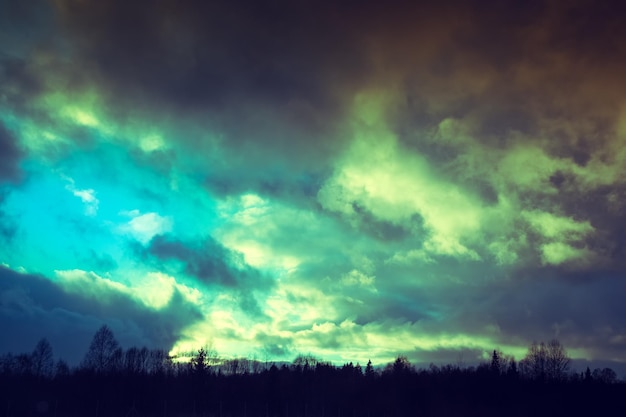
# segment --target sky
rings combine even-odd
[[[479,362],[496,348],[521,360],[531,342],[558,338],[578,364],[607,364],[626,375],[626,80],[626,29],[619,1],[479,1],[399,2],[240,1],[2,0],[0,4],[0,333],[0,352],[30,352],[41,337],[49,339],[56,357],[78,365],[95,331],[106,323],[124,348],[144,345],[180,354],[209,346],[221,356],[283,361],[306,353],[334,362],[385,363],[402,354],[417,364]]]

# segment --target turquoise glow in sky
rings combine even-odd
[[[576,360],[619,365],[626,360],[624,208],[626,204],[626,117],[623,49],[604,28],[622,31],[614,16],[587,4],[561,5],[540,1],[513,11],[500,7],[484,9],[476,2],[459,2],[454,8],[390,5],[383,11],[372,2],[356,6],[279,2],[247,8],[227,2],[160,2],[149,9],[121,2],[61,1],[7,2],[0,11],[0,276],[0,330],[19,329],[13,339],[0,343],[0,351],[29,351],[42,336],[50,340],[57,356],[78,364],[94,331],[107,323],[125,347],[148,344],[178,354],[211,345],[221,356],[289,360],[303,352],[329,360],[384,363],[402,353],[417,363],[479,361],[495,348],[521,358],[531,341],[558,338]],[[581,13],[595,18],[591,28],[576,17]]]

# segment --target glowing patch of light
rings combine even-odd
[[[165,145],[163,138],[159,135],[155,134],[153,135],[149,135],[144,137],[140,140],[139,145],[142,150],[147,153],[162,149]]]
[[[99,200],[96,198],[94,189],[80,189],[76,187],[75,182],[72,178],[62,175],[65,180],[69,182],[65,188],[82,201],[85,206],[85,215],[93,217],[97,214],[98,209],[99,205]]]
[[[62,114],[69,119],[73,121],[77,124],[90,127],[97,127],[101,124],[93,113],[74,106],[68,106],[63,109]]]
[[[165,217],[161,216],[157,213],[153,212],[142,214],[137,210],[119,212],[121,215],[131,217],[129,221],[118,228],[119,233],[130,235],[143,244],[147,244],[154,236],[166,233],[172,230],[172,221],[170,217]]]

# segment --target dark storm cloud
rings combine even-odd
[[[546,1],[516,2],[446,2],[428,5],[400,1],[382,5],[371,2],[287,2],[258,3],[221,1],[99,2],[60,0],[55,3],[59,19],[81,73],[99,86],[124,119],[130,108],[145,108],[203,125],[224,138],[226,169],[213,168],[206,184],[220,194],[252,189],[275,193],[304,185],[284,179],[298,178],[298,173],[326,174],[333,154],[351,137],[337,129],[355,93],[367,88],[397,84],[413,104],[402,110],[398,130],[421,119],[420,128],[432,126],[447,117],[467,118],[481,142],[508,147],[510,132],[536,133],[538,120],[546,114],[575,119],[590,105],[608,110],[619,95],[612,84],[617,81],[616,63],[622,60],[618,43],[611,39],[605,26],[623,34],[608,6],[594,7],[587,1],[563,4]],[[209,154],[193,135],[182,135],[175,140]],[[584,39],[587,34],[595,38],[576,50],[571,39]],[[421,142],[417,147],[436,160],[437,154]],[[601,92],[609,92],[605,105],[594,105]],[[554,147],[567,154],[574,151],[568,142]],[[565,107],[562,101],[571,97],[572,88],[580,93]],[[421,140],[414,135],[400,135],[410,143]],[[583,19],[585,9],[589,8],[596,20]],[[589,77],[601,88],[593,94]],[[602,48],[593,47],[596,41],[603,44]]]
[[[29,352],[40,338],[45,337],[52,343],[56,355],[75,365],[79,362],[96,330],[103,324],[108,324],[114,331],[121,344],[125,347],[146,345],[150,347],[170,348],[180,335],[181,329],[201,318],[199,312],[176,291],[165,308],[158,311],[148,309],[125,294],[101,294],[102,298],[98,301],[91,297],[67,293],[52,281],[37,275],[17,273],[0,265],[0,329],[4,335],[11,335],[0,340],[0,351],[17,353]]]
[[[23,156],[23,151],[19,148],[18,143],[12,132],[7,129],[4,124],[0,120],[0,185],[4,182],[14,182],[20,179],[21,171],[18,164]],[[14,219],[6,213],[2,206],[6,196],[8,189],[4,189],[0,188],[0,242],[6,243],[9,239],[13,237],[17,229],[17,225]]]
[[[18,0],[4,0],[0,5],[0,43],[3,48],[3,52],[15,56],[21,56],[29,52],[33,46],[46,41],[54,27],[53,22],[49,17],[52,12],[50,2],[43,0],[34,0],[25,2]]]
[[[562,48],[575,55],[593,59],[605,59],[623,53],[625,49],[623,43],[619,41],[621,35],[625,33],[621,18],[626,11],[626,7],[623,2],[612,0],[597,2],[589,0],[580,0],[561,5],[555,2],[551,6],[551,21],[554,25],[550,38],[553,48]]]
[[[19,176],[19,169],[18,165],[23,153],[18,146],[18,142],[12,133],[6,128],[2,122],[0,122],[0,181],[5,180],[16,180]]]
[[[210,238],[196,244],[187,243],[159,235],[153,238],[148,249],[151,254],[162,260],[177,260],[184,264],[184,272],[190,276],[197,278],[204,283],[222,285],[228,287],[244,287],[255,288],[261,284],[261,275],[254,269],[244,265],[240,255],[229,250]],[[241,264],[241,268],[236,266]]]
[[[341,82],[358,79],[365,66],[349,34],[344,31],[343,16],[336,16],[331,6],[307,7],[295,2],[254,3],[221,1],[98,2],[57,1],[60,20],[69,38],[81,40],[74,43],[77,60],[83,63],[82,71],[90,72],[117,103],[126,102],[130,106],[148,104],[157,111],[174,111],[187,119],[200,120],[223,134],[229,142],[273,143],[294,155],[324,155],[332,148],[331,131],[340,100]],[[251,149],[263,152],[263,147]]]
[[[446,9],[446,1],[426,15],[429,20],[422,25],[415,23],[414,31],[404,27],[400,18],[394,28],[371,34],[389,47],[381,53],[383,61],[396,70],[397,78],[406,88],[408,116],[403,116],[401,126],[406,126],[406,120],[425,120],[421,128],[446,117],[464,118],[471,121],[476,135],[482,142],[499,147],[509,144],[508,134],[515,131],[535,136],[545,119],[584,120],[600,125],[614,119],[624,90],[619,74],[626,59],[626,50],[616,39],[623,37],[626,32],[618,16],[624,6],[617,2],[604,2],[601,6],[589,1],[567,2],[536,1],[532,2],[467,2]],[[552,141],[551,145],[566,154],[571,150],[570,141]],[[589,151],[603,146],[603,141],[591,141]],[[585,39],[580,44],[576,39]]]
[[[293,342],[292,338],[285,337],[263,333],[259,333],[255,336],[255,340],[260,348],[258,349],[270,358],[282,358],[291,356],[293,353]]]
[[[431,365],[439,366],[452,365],[462,367],[475,366],[483,362],[487,362],[485,356],[485,351],[481,349],[470,349],[461,347],[456,349],[449,349],[443,348],[432,351],[418,349],[410,352],[402,352],[419,369],[428,369]]]
[[[32,66],[28,65],[27,59],[5,55],[0,52],[0,104],[4,107],[9,107],[13,110],[24,110],[29,107],[30,101],[43,91],[44,87],[39,75]]]
[[[419,245],[414,236],[417,235],[423,235],[425,240],[427,233],[423,226],[423,219],[417,214],[413,215],[411,219],[403,225],[399,225],[377,219],[375,216],[357,203],[353,201],[352,206],[354,213],[354,217],[357,223],[356,227],[363,233],[375,239],[383,241],[398,241],[410,238],[415,245]]]
[[[242,255],[226,248],[210,237],[200,242],[184,242],[163,236],[156,236],[150,243],[148,251],[151,255],[161,260],[175,260],[183,264],[182,272],[189,276],[196,278],[208,286],[216,285],[235,290],[235,295],[241,309],[248,314],[259,319],[265,316],[256,299],[253,292],[266,292],[272,289],[273,281],[255,269],[247,265],[243,260]]]
[[[37,150],[44,155],[58,159],[76,150],[75,145],[84,148],[96,142],[94,129],[87,126],[81,126],[58,119],[56,112],[58,108],[51,109],[42,104],[41,99],[50,93],[55,94],[63,91],[85,87],[84,74],[73,74],[66,79],[67,74],[75,70],[69,62],[64,62],[52,52],[43,53],[44,58],[37,57],[37,52],[27,51],[35,56],[16,57],[5,55],[0,50],[0,108],[8,119],[26,124],[35,123],[42,133],[51,130],[68,141],[57,142],[43,149]],[[15,143],[25,140],[19,126],[10,126],[16,131],[12,132]],[[23,149],[19,156],[26,157],[29,150]]]
[[[277,152],[296,157],[299,164],[326,158],[340,136],[334,130],[354,92],[371,83],[377,84],[377,54],[381,53],[387,66],[401,73],[419,63],[415,76],[436,87],[425,94],[438,94],[437,87],[458,74],[468,60],[499,66],[517,59],[516,51],[525,47],[522,36],[510,34],[532,25],[532,19],[544,8],[531,4],[521,4],[513,10],[501,7],[475,8],[453,3],[448,7],[411,5],[407,2],[394,2],[384,7],[370,3],[329,3],[290,2],[256,3],[238,2],[164,1],[156,3],[132,2],[79,2],[70,0],[57,2],[60,21],[70,39],[81,39],[73,44],[82,72],[90,73],[109,92],[115,101],[142,100],[142,107],[148,101],[156,110],[171,108],[186,118],[199,116],[232,143],[252,142],[274,145],[267,157],[275,157]],[[483,128],[494,132],[517,127],[513,121],[522,128],[529,122],[509,105],[508,95],[496,108],[506,112],[505,117],[496,117]],[[445,67],[424,71],[422,59],[432,60],[430,42],[450,56]],[[503,46],[491,50],[484,45],[493,45],[495,24]],[[263,152],[266,148],[238,149],[241,154]],[[496,84],[489,92],[491,103],[500,87]],[[411,117],[418,118],[430,110],[426,108]],[[266,159],[256,154],[257,158],[244,158],[249,162]],[[468,113],[479,97],[475,97],[467,106]],[[379,52],[380,44],[389,46]],[[512,43],[519,46],[507,48]]]
[[[384,57],[386,67],[405,72],[408,84],[419,79],[441,90],[447,80],[469,72],[468,82],[482,70],[491,69],[500,73],[487,91],[490,100],[486,104],[506,115],[505,120],[521,120],[513,124],[527,125],[519,116],[530,110],[513,99],[523,92],[510,83],[511,70],[524,63],[549,71],[551,63],[541,64],[546,55],[559,50],[566,60],[582,60],[584,65],[609,63],[624,50],[615,34],[625,33],[611,1],[600,7],[588,1],[562,3],[545,1],[513,2],[444,2],[428,5],[397,1],[381,5],[374,2],[335,2],[331,3],[278,1],[272,2],[193,1],[127,2],[119,0],[106,2],[59,0],[56,4],[60,22],[75,49],[76,59],[84,64],[81,70],[90,72],[112,90],[156,101],[157,105],[175,104],[192,112],[210,109],[225,117],[233,113],[228,131],[242,129],[250,133],[249,126],[268,121],[264,107],[281,108],[280,117],[301,126],[321,115],[323,120],[336,115],[342,94],[355,91],[376,77],[378,53]],[[486,102],[469,94],[457,98],[474,100],[466,104]],[[572,67],[569,77],[580,78],[579,69]],[[416,98],[431,94],[445,92],[428,89]],[[491,128],[497,130],[502,118],[498,117]],[[495,100],[505,107],[494,106]]]
[[[0,243],[8,245],[12,242],[11,241],[18,229],[17,219],[7,213],[3,206],[6,196],[6,191],[1,189],[0,190]]]
[[[559,202],[565,214],[577,219],[587,219],[597,232],[586,238],[584,244],[598,253],[600,257],[599,262],[601,267],[617,270],[624,270],[626,266],[626,219],[623,214],[626,207],[626,184],[616,184],[601,186],[581,194],[576,186],[570,183],[571,179],[566,176],[559,188]]]
[[[239,195],[247,193],[253,190],[262,196],[280,200],[286,200],[295,205],[305,207],[311,210],[319,210],[314,199],[325,178],[329,175],[329,171],[321,167],[317,169],[312,167],[305,172],[292,175],[284,175],[288,168],[277,164],[269,168],[266,162],[267,158],[259,158],[252,161],[241,159],[237,162],[236,156],[223,166],[212,166],[211,174],[207,178],[205,184],[212,194],[221,197],[231,195]]]
[[[432,320],[435,307],[433,300],[426,297],[413,295],[408,297],[398,296],[388,296],[376,297],[376,302],[374,306],[369,303],[360,309],[354,306],[349,306],[354,314],[358,314],[354,322],[364,325],[377,320],[381,317],[385,317],[390,320],[402,322],[415,322],[423,320]],[[368,300],[373,303],[375,300]]]
[[[99,2],[81,2],[71,0],[57,2],[60,17],[70,36],[80,38],[78,53],[92,62],[99,74],[106,76],[113,86],[126,88],[188,107],[220,107],[230,102],[230,97],[256,97],[269,102],[280,102],[295,98],[305,98],[318,105],[329,105],[325,84],[333,75],[343,78],[357,74],[361,63],[352,47],[348,47],[349,37],[342,28],[340,16],[333,16],[333,7],[290,2],[268,2],[192,1],[129,2],[121,1]]]
[[[15,219],[10,218],[5,212],[2,208],[2,203],[4,198],[1,192],[0,195],[0,241],[3,241],[3,244],[7,244],[11,240],[15,234],[17,230],[17,224],[15,223]]]
[[[472,326],[472,317],[484,322],[488,320],[498,326],[500,333],[499,338],[503,343],[518,341],[523,345],[534,340],[549,340],[555,337],[561,340],[566,347],[588,349],[591,357],[618,357],[626,342],[626,327],[622,319],[626,313],[626,307],[622,301],[626,293],[626,285],[617,273],[609,271],[579,272],[564,271],[557,268],[544,268],[524,271],[519,271],[514,279],[479,287],[463,295],[449,298],[457,307],[457,311],[471,311],[467,318],[459,318],[460,325]]]
[[[17,0],[7,0],[0,3],[0,107],[11,113],[25,113],[32,112],[32,100],[45,91],[46,87],[45,79],[53,69],[42,62],[36,55],[44,51],[48,51],[48,57],[55,61],[52,57],[60,53],[58,44],[54,42],[56,38],[54,20],[49,18],[53,13],[50,2],[43,0],[36,0],[25,2]],[[40,118],[45,119],[45,115],[37,114]]]
[[[287,281],[294,287],[279,296],[291,306],[315,306],[319,310],[291,327],[286,323],[277,331],[312,329],[312,321],[342,323],[345,318],[387,334],[409,322],[429,336],[445,331],[512,345],[559,336],[568,347],[594,348],[593,355],[619,357],[624,350],[620,277],[626,257],[626,189],[605,176],[624,165],[615,155],[622,141],[618,124],[623,101],[626,25],[622,25],[621,3],[581,1],[449,2],[308,2],[60,0],[46,3],[11,1],[0,4],[0,109],[41,131],[49,130],[71,143],[36,152],[59,152],[82,159],[87,148],[95,157],[87,165],[121,188],[133,181],[124,165],[140,166],[172,181],[167,187],[143,190],[139,195],[145,202],[166,200],[176,173],[207,188],[217,199],[249,193],[267,199],[267,214],[278,204],[306,209],[308,229],[280,218],[274,225],[269,214],[258,221],[269,227],[249,227],[241,234],[268,249],[267,256],[295,255],[294,269],[281,284],[245,263],[243,257],[212,238],[191,242],[172,236],[158,236],[138,252],[159,271],[176,272],[198,280],[208,301],[223,291],[234,297],[249,317],[264,317],[258,300]],[[427,252],[423,243],[437,238],[427,206],[441,195],[433,191],[409,221],[390,221],[376,203],[354,201],[350,217],[330,212],[318,202],[318,192],[340,169],[348,144],[362,132],[353,126],[355,95],[378,104],[378,92],[395,96],[388,106],[383,100],[385,122],[403,152],[429,166],[427,182],[468,198],[480,224],[456,241],[480,256],[481,261]],[[97,326],[110,319],[130,344],[169,345],[180,335],[180,329],[198,318],[198,312],[176,292],[165,311],[149,311],[124,294],[111,295],[108,304],[65,293],[44,278],[4,271],[2,328],[18,323],[30,350],[36,341],[52,328],[58,344],[68,350],[65,329],[76,327],[84,346]],[[509,263],[542,265],[545,242],[573,251],[593,251],[584,264],[563,254],[562,267],[496,267],[490,242],[507,244],[504,251]],[[20,129],[0,125],[0,180],[19,178]],[[531,146],[557,167],[541,179],[515,182],[534,168],[503,159]],[[256,339],[271,354],[286,354],[299,339],[260,334]],[[328,336],[318,335],[314,345],[338,350],[355,342],[341,330]],[[107,139],[131,157],[112,170],[110,154],[91,144]],[[153,125],[164,147],[147,151],[138,145],[145,132],[134,126]],[[415,359],[438,361],[458,351],[414,352]],[[441,122],[448,118],[461,126],[447,138],[437,137]],[[539,210],[551,215],[543,229],[518,213],[536,214]],[[98,269],[124,268],[106,256],[91,259]],[[98,122],[82,125],[71,117],[76,107]],[[15,229],[0,210],[0,234],[10,237]],[[393,193],[388,212],[408,202]],[[397,176],[418,175],[408,166],[398,166]],[[429,192],[416,186],[411,193]],[[48,20],[50,6],[57,14]]]

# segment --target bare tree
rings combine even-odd
[[[571,361],[565,349],[557,339],[553,339],[547,345],[542,341],[539,345],[535,342],[532,343],[525,357],[520,363],[520,368],[523,374],[532,379],[560,380],[565,378]]]
[[[598,368],[595,369],[592,374],[592,377],[594,381],[607,384],[614,384],[617,380],[617,374],[612,369],[607,367],[602,369]]]
[[[142,374],[148,373],[149,365],[150,350],[146,347],[144,345],[138,352],[137,356],[137,360],[139,368],[140,373],[144,373]]]
[[[32,375],[32,355],[22,353],[15,356],[15,370],[18,375]]]
[[[263,364],[253,355],[250,359],[251,371],[253,374],[257,374],[261,372],[263,369]]]
[[[172,358],[168,356],[168,352],[162,349],[153,349],[148,352],[147,367],[147,372],[153,375],[166,373],[173,372],[174,366],[172,362]]]
[[[401,355],[396,358],[394,362],[386,365],[383,371],[384,373],[388,374],[401,375],[405,375],[410,373],[414,371],[413,367],[406,356]]]
[[[82,368],[92,370],[98,373],[105,373],[117,370],[122,358],[122,352],[116,339],[113,333],[108,326],[104,325],[95,333],[93,338],[86,354],[81,364]]]
[[[64,378],[70,375],[70,369],[68,365],[64,360],[60,359],[56,362],[55,369],[55,378]]]
[[[124,362],[123,366],[126,373],[131,374],[136,374],[141,372],[141,365],[139,355],[140,350],[135,347],[131,347],[124,352]]]
[[[310,354],[306,355],[300,354],[293,361],[293,366],[302,368],[306,367],[310,367],[314,368],[320,361],[318,358]]]
[[[206,355],[207,363],[209,367],[212,366],[217,365],[220,361],[217,350],[215,348],[212,343],[211,343],[204,346],[204,351],[205,349]]]
[[[52,376],[53,372],[54,363],[52,347],[46,338],[42,338],[36,345],[31,355],[31,368],[34,376],[48,378]]]
[[[520,362],[520,369],[523,375],[532,379],[541,379],[545,378],[545,343],[538,344],[537,342],[533,341],[529,348],[525,357]]]
[[[571,361],[565,349],[557,339],[552,339],[546,346],[546,372],[548,379],[555,380],[562,380],[566,378]]]
[[[227,374],[232,375],[236,375],[241,372],[240,371],[240,359],[236,358],[232,358],[234,359],[226,360],[224,363],[222,367]]]

